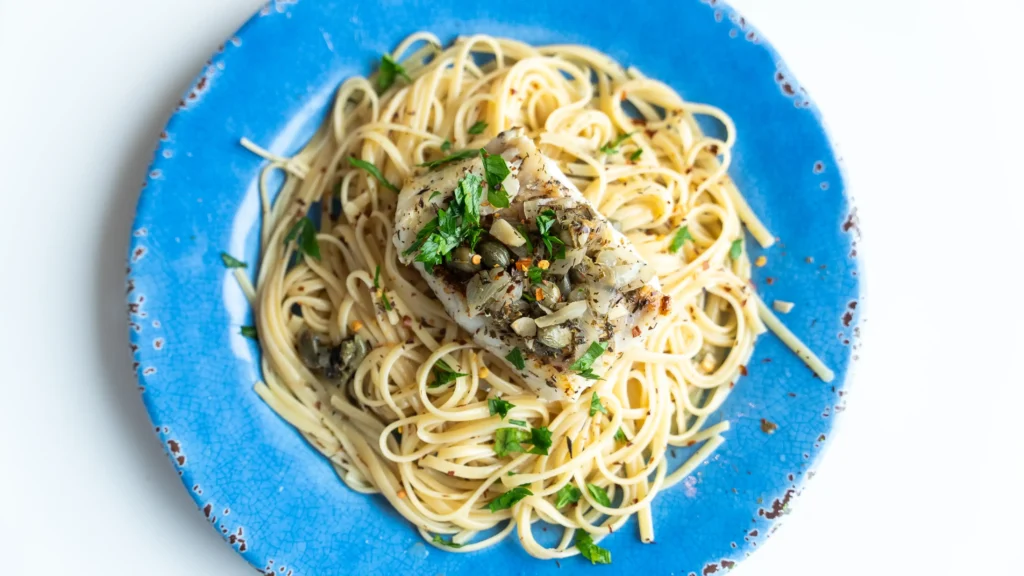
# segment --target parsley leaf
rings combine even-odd
[[[608,414],[608,410],[601,402],[597,392],[593,392],[591,402],[589,410],[589,414],[592,418],[598,411],[604,414]]]
[[[258,336],[256,328],[252,326],[241,326],[240,329],[240,334],[247,338],[258,340]]]
[[[297,239],[298,250],[304,254],[319,261],[321,257],[317,236],[316,228],[312,221],[307,217],[303,217],[295,223],[284,239],[285,245]]]
[[[434,376],[434,382],[427,386],[430,388],[435,388],[454,381],[459,377],[468,376],[468,374],[455,372],[444,360],[438,360],[432,368],[432,372]]]
[[[507,360],[517,368],[517,369],[522,370],[525,368],[525,361],[522,354],[521,350],[516,346],[505,358]]]
[[[386,294],[387,293],[382,292],[381,295],[382,302],[383,306],[386,311],[390,311],[392,310],[392,306]]]
[[[376,166],[368,162],[350,156],[349,160],[352,165],[365,171],[371,175],[385,187],[397,193],[399,190],[396,186],[387,181]]]
[[[474,157],[479,154],[479,150],[475,149],[467,149],[444,157],[438,160],[430,161],[419,164],[419,166],[433,169],[449,163]]]
[[[499,208],[506,208],[510,205],[508,196],[506,192],[500,188],[502,181],[511,173],[503,157],[499,155],[489,155],[482,148],[480,152],[483,158],[485,177],[488,184],[488,200],[492,206]]]
[[[612,154],[617,153],[620,145],[632,136],[635,132],[620,135],[609,143],[600,147],[599,152],[606,154]]]
[[[442,195],[440,191],[435,191],[429,196],[428,201],[432,201],[433,199]]]
[[[531,266],[526,274],[531,282],[538,284],[542,282],[542,278],[543,270],[536,266]]]
[[[621,427],[615,432],[614,439],[618,442],[626,443],[628,440],[624,432]]]
[[[571,481],[563,486],[556,494],[556,501],[555,505],[558,510],[569,504],[574,504],[578,502],[583,494],[581,492]]]
[[[674,235],[669,247],[669,253],[677,253],[683,246],[687,240],[693,240],[692,236],[688,230],[688,226],[682,226]]]
[[[548,235],[556,219],[556,213],[551,209],[546,209],[538,214],[535,220],[541,235]]]
[[[605,489],[593,484],[588,483],[586,486],[589,493],[598,503],[609,508],[612,504],[611,501]]]
[[[743,241],[741,237],[741,239],[734,240],[730,248],[729,254],[730,258],[734,260],[738,260],[742,253],[743,245]]]
[[[468,133],[470,134],[477,135],[481,134],[487,129],[488,123],[482,121],[478,121],[469,128]]]
[[[518,486],[506,492],[497,498],[493,500],[486,506],[492,513],[510,508],[515,504],[526,497],[533,495],[532,491],[525,486]]]
[[[546,427],[539,428],[533,428],[531,431],[531,442],[534,447],[528,452],[535,454],[544,455],[548,455],[552,442],[551,438],[552,434],[550,430]]]
[[[522,236],[525,240],[525,245],[527,249],[527,254],[532,254],[534,250],[533,244],[530,239],[528,231],[522,223],[517,226],[517,230]]]
[[[592,342],[584,354],[570,366],[570,370],[578,372],[585,376],[589,374],[593,375],[591,368],[596,360],[606,351],[607,347],[606,343]],[[599,379],[595,377],[590,379]]]
[[[432,542],[445,546],[452,548],[460,548],[464,546],[462,545],[450,540],[446,540],[439,535],[433,535]]]
[[[389,54],[384,54],[382,58],[377,80],[379,92],[383,93],[393,85],[397,76],[401,76],[411,83],[411,79],[402,65],[397,63]]]
[[[447,153],[451,148],[453,144],[448,140],[446,138],[440,147],[440,151],[443,153]]]
[[[508,420],[509,423],[514,425],[526,427],[529,424],[525,421],[516,419],[512,419]]]
[[[501,398],[492,398],[488,400],[489,412],[492,416],[496,414],[500,415],[500,419],[504,419],[507,415],[509,410],[515,407],[515,405]]]
[[[375,289],[380,287],[379,281],[380,275],[380,267],[381,266],[377,265],[375,271],[374,279],[373,282],[373,286]]]
[[[469,173],[459,181],[454,192],[454,198],[455,206],[449,209],[456,209],[460,208],[463,215],[463,222],[473,226],[479,226],[480,218],[480,204],[482,197],[483,191],[481,178],[475,174]]]
[[[643,152],[643,148],[639,148],[631,154],[629,158],[631,162],[637,162],[640,158]]]
[[[531,433],[527,430],[519,428],[507,428],[500,428],[495,431],[495,439],[494,448],[495,452],[498,457],[504,457],[513,452],[525,452],[525,448],[522,445],[523,442],[529,442],[531,438]]]
[[[575,541],[575,546],[580,552],[583,557],[589,560],[594,564],[611,564],[611,552],[594,543],[590,533],[583,531],[578,531]]]
[[[226,268],[247,268],[247,264],[233,257],[225,252],[223,252],[220,255],[223,263]]]
[[[559,238],[551,234],[551,230],[554,224],[557,220],[557,215],[553,210],[547,209],[538,214],[535,220],[543,242],[551,260],[565,259],[565,243]]]

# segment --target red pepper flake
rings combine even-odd
[[[704,261],[702,264],[702,270],[706,271],[709,270],[710,266],[709,262],[708,261]]]
[[[748,375],[748,371],[746,366],[744,365],[739,365],[739,370],[742,376],[746,376]]]
[[[447,473],[448,476],[455,476],[455,474],[454,470],[449,470]]]
[[[766,284],[769,285],[773,285],[774,283],[774,278],[770,277],[766,278]]]
[[[620,96],[620,101],[626,101],[628,97],[626,91],[623,91]]]
[[[777,430],[778,426],[774,423],[762,418],[761,421],[761,429],[763,433],[769,434],[773,434]]]
[[[635,339],[636,338],[640,336],[642,332],[639,326],[634,326],[632,330],[632,335]]]
[[[647,120],[642,118],[633,118],[631,121],[633,125],[638,126],[646,126],[647,122]]]

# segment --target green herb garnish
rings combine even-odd
[[[597,392],[593,392],[591,402],[589,410],[589,414],[592,418],[598,411],[604,414],[608,414],[608,410],[601,402]]]
[[[223,263],[226,268],[247,268],[247,264],[233,257],[225,252],[223,252],[220,255]]]
[[[435,191],[431,193],[432,194],[428,197],[428,201],[432,201],[433,199],[442,195],[440,191]]]
[[[538,284],[542,282],[542,278],[543,270],[536,266],[531,266],[528,270],[527,275],[530,281],[534,283]]]
[[[402,65],[397,63],[389,54],[384,54],[382,58],[377,80],[379,92],[383,93],[393,85],[397,76],[401,76],[411,83],[411,79]]]
[[[501,398],[492,398],[488,400],[489,412],[491,416],[498,414],[502,420],[507,416],[509,410],[515,407],[515,405]]]
[[[487,129],[488,123],[482,121],[478,121],[469,128],[468,133],[470,134],[477,135],[481,134]]]
[[[734,260],[738,260],[742,253],[743,246],[743,242],[742,238],[736,240],[732,242],[729,253],[730,258]]]
[[[432,542],[448,547],[453,548],[460,548],[464,546],[454,542],[450,540],[446,540],[439,535],[433,535]]]
[[[583,494],[581,492],[571,481],[563,486],[556,494],[556,501],[555,505],[558,510],[569,504],[574,504],[578,502]]]
[[[548,455],[552,442],[551,438],[552,434],[550,430],[546,427],[539,428],[533,428],[531,431],[531,441],[533,448],[528,452],[535,454],[544,455]]]
[[[611,552],[594,543],[590,533],[583,531],[577,531],[577,535],[575,539],[575,546],[580,552],[583,557],[589,560],[594,564],[611,564]]]
[[[382,292],[381,295],[382,302],[383,306],[386,311],[390,311],[392,310],[392,306],[386,294],[387,293]]]
[[[241,326],[240,329],[240,334],[247,338],[258,340],[258,336],[256,328],[253,326]]]
[[[547,209],[538,214],[536,218],[536,224],[541,235],[541,239],[547,250],[549,256],[552,261],[565,258],[565,245],[563,241],[556,236],[551,234],[551,229],[557,220],[557,215],[553,210]]]
[[[592,342],[584,354],[570,366],[570,370],[576,371],[582,376],[588,379],[600,379],[597,375],[593,373],[592,368],[594,362],[607,350],[607,343]]]
[[[396,186],[387,181],[376,166],[368,162],[350,156],[349,160],[352,165],[365,171],[371,175],[385,187],[397,193],[399,190]]]
[[[466,149],[444,157],[440,159],[419,164],[419,166],[426,167],[430,169],[433,169],[446,164],[460,160],[471,158],[476,156],[480,153],[478,149]]]
[[[611,501],[605,489],[594,484],[587,483],[586,486],[589,493],[598,503],[609,508],[612,504]]]
[[[636,150],[630,155],[629,160],[632,162],[637,162],[640,158],[643,152],[643,148],[639,148]]]
[[[669,247],[669,253],[677,253],[683,246],[687,240],[693,240],[687,226],[682,226],[674,235]]]
[[[511,174],[511,173],[503,157],[499,155],[491,155],[481,148],[480,152],[483,158],[485,177],[488,184],[488,200],[492,206],[500,208],[507,208],[510,204],[509,199],[506,192],[501,189],[501,184],[505,178]]]
[[[511,419],[507,421],[511,424],[525,427],[529,425],[526,421],[515,419]]]
[[[448,140],[446,138],[440,147],[440,151],[443,153],[447,153],[451,148],[453,144]]]
[[[375,271],[375,273],[373,283],[373,287],[376,289],[380,287],[379,281],[380,275],[380,267],[381,266],[377,265]]]
[[[600,147],[599,152],[606,154],[612,154],[617,153],[620,145],[632,136],[635,132],[620,135],[609,143]]]
[[[505,358],[507,360],[517,368],[517,369],[522,370],[525,368],[525,361],[522,354],[521,350],[516,346]]]
[[[482,182],[480,176],[470,173],[459,181],[454,192],[454,198],[445,209],[439,209],[436,217],[425,225],[417,234],[415,242],[402,255],[407,255],[419,251],[415,261],[423,263],[428,273],[436,266],[448,261],[451,252],[465,242],[472,250],[485,232],[479,226],[479,207],[482,195]]]
[[[506,492],[497,498],[493,500],[486,506],[492,513],[510,508],[515,504],[526,497],[533,495],[532,491],[528,488],[524,486],[518,486]]]
[[[463,223],[473,226],[479,226],[480,218],[480,204],[483,192],[482,183],[480,177],[475,174],[469,173],[457,183],[454,193],[454,210],[460,208],[463,216]],[[448,209],[453,209],[452,205]]]
[[[434,376],[434,382],[427,387],[431,388],[435,388],[454,381],[459,377],[469,376],[467,374],[455,372],[444,360],[438,360],[432,368],[432,372]]]
[[[502,457],[514,452],[525,452],[542,455],[548,455],[552,443],[550,430],[545,427],[527,430],[520,428],[506,428],[498,428],[495,432],[494,449],[497,456]],[[525,444],[532,444],[532,448],[528,450],[522,445]],[[525,426],[526,422],[518,421],[516,423]]]
[[[296,239],[299,251],[304,254],[317,260],[321,258],[320,250],[317,238],[317,231],[315,226],[311,220],[307,217],[302,217],[293,226],[283,241],[286,245]]]
[[[618,442],[626,443],[628,440],[624,432],[620,426],[614,435],[614,439]]]
[[[532,254],[534,250],[533,244],[530,239],[528,231],[524,224],[519,224],[516,228],[521,235],[524,239],[528,254]]]

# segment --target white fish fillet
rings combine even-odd
[[[585,312],[565,326],[572,328],[573,343],[552,356],[551,349],[537,343],[534,338],[521,336],[511,329],[508,301],[518,301],[527,282],[518,271],[508,272],[508,279],[497,269],[489,273],[510,286],[482,311],[470,309],[464,284],[440,267],[431,275],[413,254],[404,254],[415,243],[417,232],[437,216],[437,209],[447,207],[460,180],[471,172],[484,177],[483,163],[479,156],[443,165],[408,182],[399,195],[394,240],[402,262],[416,267],[454,321],[473,335],[474,340],[510,366],[541,398],[574,400],[593,383],[569,367],[585,353],[592,342],[601,342],[608,347],[590,369],[599,376],[630,347],[642,344],[660,316],[671,308],[671,298],[660,293],[660,284],[653,271],[627,239],[588,202],[554,162],[544,156],[520,129],[506,130],[486,146],[487,152],[502,155],[512,173],[503,186],[511,201],[511,207],[499,211],[484,199],[480,211],[483,223],[498,217],[517,225],[525,224],[534,228],[537,213],[552,208],[559,217],[559,225],[572,230],[565,260],[552,261],[548,273],[564,272],[574,263],[584,279],[572,287],[585,286]],[[525,359],[525,369],[517,370],[505,357],[517,346]],[[571,310],[579,311],[583,306],[576,304]],[[560,302],[556,308],[569,306]]]

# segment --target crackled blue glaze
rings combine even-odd
[[[798,303],[784,321],[838,373],[834,384],[823,384],[771,334],[760,339],[749,369],[717,416],[733,423],[722,449],[680,485],[659,495],[654,508],[655,545],[639,543],[635,521],[601,543],[613,553],[614,566],[651,574],[703,574],[729,568],[764,542],[811,474],[844,401],[843,395],[857,334],[859,292],[855,254],[856,219],[847,197],[841,169],[814,105],[764,38],[723,2],[655,0],[646,10],[623,12],[621,3],[601,2],[607,9],[580,11],[570,2],[532,3],[527,11],[513,2],[414,1],[276,3],[267,6],[220,49],[183,99],[164,133],[138,206],[127,279],[131,339],[143,400],[181,478],[211,523],[254,567],[278,574],[479,574],[563,574],[597,570],[579,557],[559,563],[538,561],[525,554],[513,537],[493,549],[469,554],[447,554],[423,545],[415,531],[380,499],[352,493],[336,478],[329,464],[257,398],[252,386],[260,377],[257,345],[239,335],[239,326],[252,324],[250,307],[218,256],[221,250],[255,263],[258,249],[257,180],[262,161],[238,145],[243,135],[281,155],[297,151],[321,121],[337,84],[350,75],[368,73],[381,54],[413,30],[431,30],[447,41],[462,33],[482,32],[537,43],[586,43],[673,85],[687,99],[717,105],[733,116],[739,133],[731,175],[780,242],[765,252],[769,265],[755,270],[755,283],[766,301],[781,299]],[[779,426],[771,435],[762,429],[763,420]],[[538,534],[549,543],[555,530]]]

